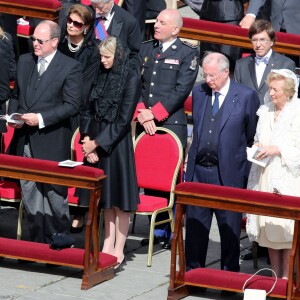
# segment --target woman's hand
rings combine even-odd
[[[260,160],[264,159],[265,158],[278,155],[279,157],[281,153],[279,149],[277,146],[273,146],[272,145],[268,146],[261,146],[261,149],[257,155],[257,159]]]
[[[95,151],[95,150],[98,146],[98,144],[94,141],[96,140],[90,140],[90,138],[89,137],[85,137],[82,141],[83,145],[82,146],[82,151],[85,157],[86,157],[90,154]]]
[[[87,155],[86,158],[88,162],[94,164],[92,163],[97,163],[99,160],[99,158],[96,151],[93,151],[93,152]]]

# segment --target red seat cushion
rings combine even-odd
[[[34,261],[45,262],[52,262],[57,263],[63,265],[68,265],[73,267],[84,268],[84,256],[85,250],[77,248],[69,248],[59,251],[51,249],[48,244],[38,243],[20,240],[17,240],[5,238],[0,238],[0,256],[8,256],[14,258],[26,258],[30,259]],[[99,252],[99,268],[103,269],[114,266],[117,262],[117,258],[114,256],[105,253]]]
[[[13,2],[14,4],[18,4],[24,6],[28,6],[41,7],[46,8],[53,9],[61,7],[61,2],[57,0],[14,0]]]
[[[12,200],[16,200],[19,202],[21,199],[21,190],[17,183],[16,182],[4,181],[0,181],[0,199],[5,200],[3,199],[10,201],[8,200],[14,201]]]
[[[141,194],[140,197],[140,202],[138,205],[137,212],[152,212],[159,209],[166,207],[168,205],[168,201],[166,198],[150,196]]]
[[[243,286],[245,282],[253,274],[247,274],[243,273],[226,271],[207,268],[198,268],[189,271],[185,273],[185,283],[192,285],[196,285],[201,283],[201,286],[212,287],[218,289],[224,289],[236,291],[242,291]],[[246,287],[250,289],[260,289],[264,290],[269,291],[274,283],[274,278],[265,276],[256,276],[250,280]],[[288,280],[278,278],[278,280],[271,295],[287,295],[287,288]]]

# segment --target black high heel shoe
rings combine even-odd
[[[126,264],[125,256],[122,261],[123,262],[118,263],[114,268],[116,274],[117,273],[123,270],[123,268]]]

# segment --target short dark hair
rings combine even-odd
[[[275,42],[276,38],[276,33],[272,26],[270,22],[266,20],[258,20],[254,22],[249,29],[248,34],[248,36],[251,40],[253,35],[266,31],[271,41]]]

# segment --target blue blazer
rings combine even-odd
[[[249,170],[249,165],[247,161],[246,147],[252,145],[256,129],[257,119],[256,111],[259,107],[259,99],[256,91],[245,86],[237,83],[231,80],[228,93],[223,103],[223,108],[218,144],[218,157],[221,180],[224,186],[228,186],[242,188],[246,187]],[[206,83],[202,83],[194,88],[192,93],[193,109],[193,141],[189,151],[189,155],[186,176],[186,181],[192,181],[197,157],[199,141],[201,138],[205,110],[207,103],[211,99],[212,91]]]

